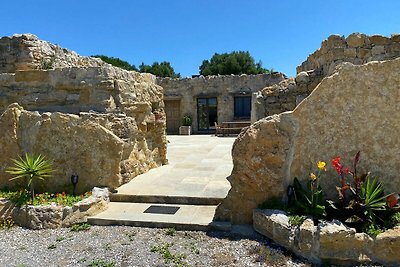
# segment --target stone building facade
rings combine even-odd
[[[43,186],[52,191],[61,191],[69,189],[71,185],[70,178],[73,173],[79,175],[77,190],[81,192],[89,190],[95,186],[106,186],[114,188],[153,168],[167,163],[166,155],[165,118],[162,88],[155,84],[155,76],[120,69],[93,58],[81,57],[73,52],[40,40],[34,35],[29,34],[0,38],[0,186],[13,186],[5,169],[12,164],[11,159],[27,153],[42,154],[52,161],[55,171],[52,176]]]
[[[191,115],[193,119],[192,128],[194,133],[206,133],[215,131],[214,122],[220,123],[224,121],[243,120],[250,121],[252,102],[252,93],[258,91],[267,86],[274,85],[286,79],[285,75],[281,73],[275,72],[271,74],[247,75],[199,76],[201,77],[179,79],[161,78],[157,78],[157,84],[164,88],[164,98],[167,121],[167,131],[171,133],[177,133],[183,116],[187,114]]]

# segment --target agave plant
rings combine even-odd
[[[53,171],[51,164],[48,160],[46,160],[41,154],[36,157],[27,153],[26,152],[24,160],[20,155],[18,160],[13,158],[14,166],[7,168],[6,172],[15,176],[9,181],[23,178],[27,178],[27,185],[30,189],[33,202],[34,198],[34,183],[36,179],[45,181],[44,180],[50,176]]]

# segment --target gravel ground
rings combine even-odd
[[[8,230],[0,230],[0,266],[6,267],[21,266],[98,266],[103,267],[126,266],[310,266],[309,264],[294,258],[282,251],[268,245],[268,240],[259,235],[248,237],[237,234],[218,232],[208,232],[176,231],[172,229],[165,229],[116,226],[92,226],[89,230],[76,232],[72,232],[69,228],[38,230],[30,230],[19,227],[14,227]]]

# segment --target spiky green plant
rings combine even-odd
[[[26,152],[24,160],[20,155],[18,159],[12,159],[14,166],[7,168],[6,172],[15,176],[9,180],[11,181],[16,179],[27,178],[27,185],[30,189],[32,198],[32,203],[35,195],[34,192],[34,184],[36,180],[44,180],[49,177],[53,171],[51,163],[47,160],[41,155],[36,156],[27,154]]]

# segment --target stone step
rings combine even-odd
[[[224,222],[215,222],[213,219],[217,206],[205,205],[185,205],[179,204],[175,205],[167,204],[139,203],[110,202],[107,210],[97,215],[88,218],[88,223],[98,225],[125,225],[145,227],[155,227],[160,228],[173,227],[178,230],[195,230],[204,231],[213,230],[230,231],[231,227],[230,223]]]
[[[198,205],[217,205],[221,203],[224,198],[222,197],[191,196],[169,195],[141,195],[133,194],[115,193],[110,195],[110,200],[113,202],[120,202],[143,203],[156,203],[175,204]]]

